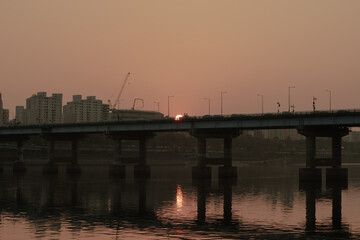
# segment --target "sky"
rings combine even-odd
[[[223,114],[261,113],[261,94],[264,100],[264,112],[277,112],[277,102],[281,104],[280,111],[288,111],[288,90],[291,85],[291,105],[295,105],[295,111],[312,111],[313,97],[316,97],[316,110],[326,110],[330,109],[330,89],[332,109],[360,109],[360,13],[360,1],[356,0],[270,0],[106,0],[78,0],[74,1],[54,0],[0,0],[0,88],[5,108],[10,109],[10,118],[14,117],[15,106],[25,105],[26,99],[37,92],[45,91],[50,95],[54,93],[63,93],[63,104],[71,100],[73,95],[94,96],[106,102],[114,102],[127,73],[131,74],[122,94],[120,108],[130,109],[135,98],[144,99],[144,107],[137,105],[134,109],[157,110],[156,101],[160,102],[160,111],[168,115],[168,96],[175,96],[170,99],[170,115],[186,113],[190,115],[208,115],[208,97],[211,103],[210,114],[220,114],[221,91],[226,92],[223,96]]]

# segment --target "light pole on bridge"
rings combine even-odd
[[[170,98],[175,97],[173,96],[168,96],[168,117],[170,117]]]
[[[228,93],[225,91],[221,91],[221,115],[223,115],[223,94]]]
[[[153,102],[156,104],[157,104],[157,111],[160,112],[160,102],[156,101]]]
[[[291,88],[295,88],[295,86],[289,86],[288,89],[288,112],[290,112],[291,103],[290,90]]]
[[[203,99],[208,101],[208,115],[210,115],[210,98],[205,98]]]
[[[262,115],[264,113],[263,102],[263,95],[261,94],[257,94],[257,96],[260,96],[262,101],[262,106],[261,104],[262,108]]]
[[[331,100],[332,97],[331,90],[326,89],[328,90],[325,91],[329,92],[329,109],[330,113],[332,109],[331,107],[331,105],[332,101],[331,103],[332,99]]]

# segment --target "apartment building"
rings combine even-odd
[[[97,122],[108,121],[109,117],[109,104],[103,104],[102,100],[98,100],[95,96],[89,96],[85,99],[82,99],[82,95],[73,95],[73,101],[68,103],[63,107],[64,123],[70,123],[93,122]]]
[[[16,106],[16,122],[19,124],[25,124],[29,125],[36,124],[54,124],[62,122],[62,94],[58,93],[54,94],[50,97],[47,96],[46,92],[39,92],[33,95],[29,98],[26,99],[26,109],[22,106]]]
[[[0,92],[0,126],[7,125],[9,122],[9,111],[8,109],[4,109],[3,106],[2,96]]]

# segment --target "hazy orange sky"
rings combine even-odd
[[[224,114],[261,112],[261,98],[256,94],[264,94],[264,112],[273,112],[277,110],[276,102],[281,102],[281,110],[288,110],[288,86],[296,86],[291,91],[291,99],[297,111],[312,110],[312,96],[317,97],[317,109],[325,110],[329,109],[329,94],[326,89],[332,90],[332,105],[333,109],[348,108],[360,108],[360,0],[354,0],[266,0],[262,1],[250,0],[91,0],[0,0],[0,91],[3,95],[4,107],[10,109],[12,118],[15,105],[25,105],[25,99],[40,91],[64,94],[64,105],[74,94],[95,95],[106,103],[109,98],[113,101],[122,84],[127,72],[131,72],[129,83],[123,92],[122,108],[131,108],[134,98],[144,98],[146,110],[157,110],[156,101],[160,101],[160,111],[167,114],[167,96],[171,95],[171,115],[185,112],[191,115],[207,114],[208,104],[204,97],[211,98],[211,114],[220,114],[220,92],[225,91],[223,106]]]

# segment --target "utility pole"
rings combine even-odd
[[[208,101],[208,115],[210,115],[210,98],[205,98],[203,99]]]
[[[257,96],[260,96],[262,100],[262,105],[261,103],[262,109],[262,114],[264,114],[263,101],[263,95],[261,94],[257,94]]]
[[[221,91],[221,115],[223,115],[223,94],[228,93],[225,91]]]
[[[175,97],[173,96],[168,96],[168,117],[170,117],[170,98]]]
[[[157,104],[157,111],[160,112],[160,102],[156,101],[153,102],[156,104]]]
[[[291,103],[290,98],[291,100],[290,95],[290,90],[291,88],[295,88],[295,86],[289,86],[288,89],[288,112],[290,112],[290,110],[291,104],[290,106]]]
[[[329,91],[329,109],[330,113],[332,110],[331,106],[332,100],[332,95],[330,90],[326,90],[328,93]]]

